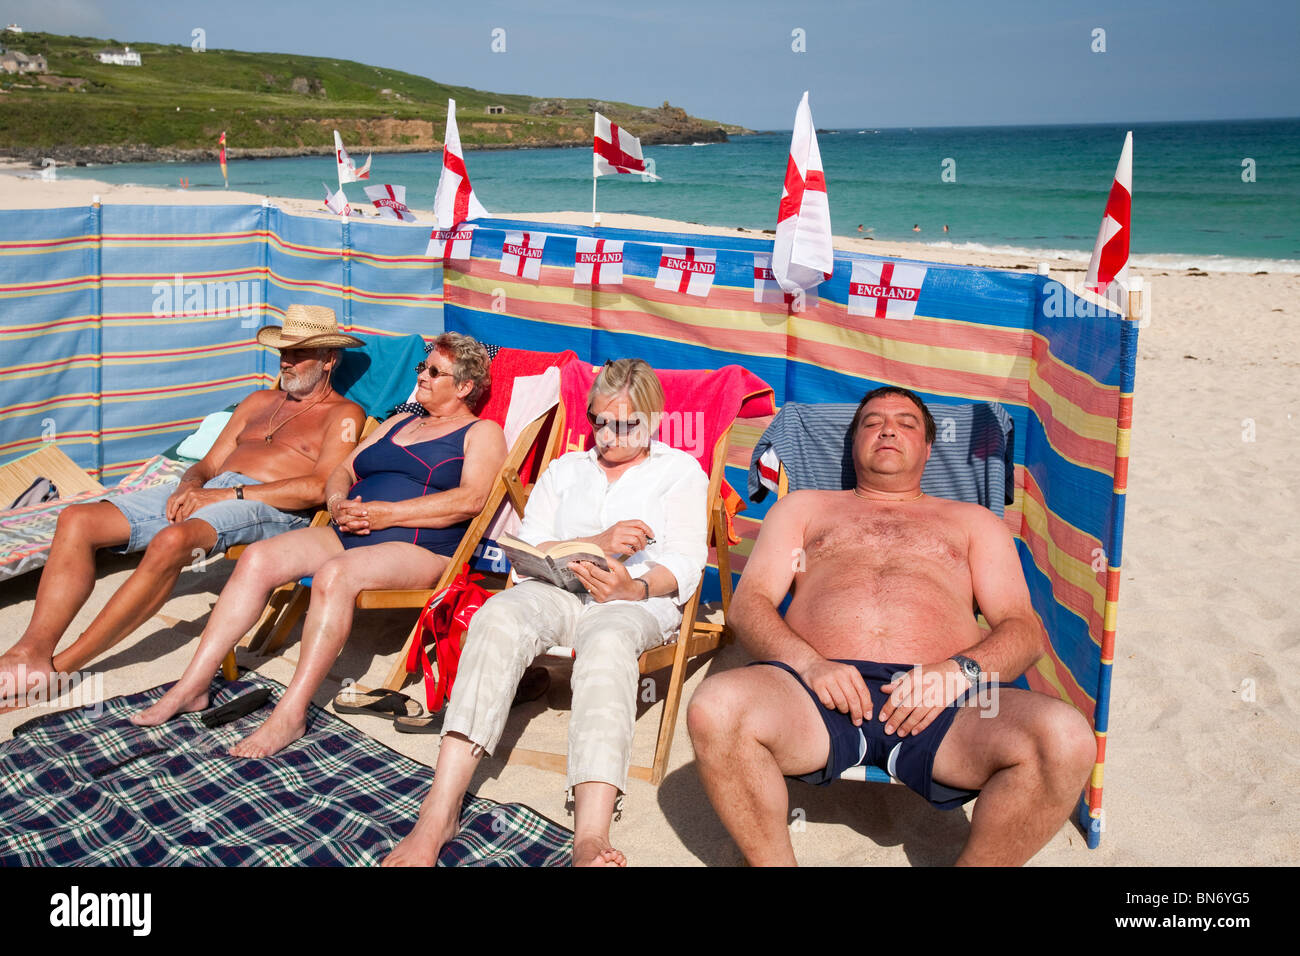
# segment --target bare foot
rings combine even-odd
[[[413,830],[396,845],[392,852],[381,862],[381,867],[418,866],[434,866],[443,846],[454,836],[458,828],[458,821],[442,822],[428,822],[422,814]]]
[[[19,709],[49,700],[54,670],[51,658],[34,657],[16,649],[0,656],[0,712]]]
[[[291,718],[281,714],[277,710],[253,733],[230,749],[229,755],[245,758],[262,758],[270,756],[278,752],[303,736],[306,731],[305,718]]]
[[[618,850],[612,847],[606,838],[594,836],[589,837],[575,837],[572,865],[576,867],[583,866],[614,866],[623,867],[627,865],[626,857]]]
[[[210,700],[206,688],[196,693],[190,693],[179,682],[169,689],[160,700],[143,711],[130,717],[130,723],[139,726],[156,726],[169,720],[177,714],[194,712],[206,709]]]

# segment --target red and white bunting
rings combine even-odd
[[[539,279],[546,234],[533,232],[511,232],[506,234],[503,245],[500,266],[501,273],[524,278]]]
[[[372,155],[368,156],[363,168],[357,169],[354,162],[344,148],[339,132],[335,129],[334,136],[336,151],[336,162],[338,169],[338,179],[340,187],[347,183],[365,180],[369,180]]]
[[[593,151],[593,177],[615,174],[639,174],[656,180],[660,178],[649,172],[643,157],[639,139],[611,122],[601,114],[595,113],[595,131]]]
[[[771,255],[754,254],[754,302],[760,304],[771,304],[790,303],[794,300],[791,294],[784,292],[776,280],[771,267]]]
[[[574,285],[621,285],[623,281],[623,254],[624,242],[586,237],[579,237],[576,242],[574,276],[573,281]]]
[[[384,184],[363,187],[366,194],[378,211],[381,218],[394,219],[406,222],[415,222],[416,218],[405,204],[405,186]]]
[[[654,288],[675,291],[706,298],[712,285],[716,268],[716,250],[676,246],[663,246]]]
[[[442,229],[451,229],[468,220],[489,217],[488,213],[478,200],[472,188],[464,159],[455,114],[456,108],[455,99],[449,99],[443,150],[443,165],[434,199],[434,212],[437,226]]]
[[[1123,306],[1122,297],[1129,287],[1129,273],[1128,269],[1131,217],[1132,169],[1132,134],[1130,130],[1126,136],[1085,281],[1086,288]],[[1112,282],[1118,288],[1112,289]]]
[[[832,275],[834,267],[831,224],[827,188],[808,99],[805,91],[797,110],[779,210],[773,249],[773,270],[779,284],[786,292],[811,289]]]
[[[471,252],[474,226],[463,226],[456,229],[444,229],[433,228],[425,254],[428,258],[451,260],[467,260],[471,258]]]
[[[324,204],[329,211],[335,214],[346,218],[351,215],[351,208],[342,189],[335,193],[331,193],[327,185],[323,183],[325,194]]]
[[[847,307],[848,314],[890,319],[911,320],[915,314],[927,267],[904,263],[860,261],[853,262]]]

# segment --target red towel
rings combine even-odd
[[[707,474],[711,471],[714,446],[722,433],[737,418],[756,418],[775,414],[774,390],[759,377],[738,365],[729,365],[717,370],[655,369],[665,392],[665,408],[658,439],[692,454]],[[566,413],[565,432],[561,452],[590,448],[593,442],[592,430],[586,416],[588,392],[602,367],[572,360],[561,367],[561,397]],[[722,494],[728,506],[728,535],[734,539],[734,531],[730,526],[730,518],[745,506],[741,498],[724,480]]]
[[[504,426],[509,408],[515,378],[539,375],[552,366],[561,367],[576,360],[578,355],[570,350],[556,353],[533,351],[501,347],[491,362],[491,376],[492,382],[487,399],[479,413],[480,417],[492,420]],[[535,473],[540,451],[535,444],[524,460],[519,471],[522,480],[526,485],[536,479]]]

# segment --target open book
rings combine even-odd
[[[542,580],[577,594],[587,594],[586,587],[568,565],[570,561],[585,560],[608,572],[609,564],[599,547],[588,542],[560,542],[543,551],[509,534],[501,534],[497,541],[516,574]]]

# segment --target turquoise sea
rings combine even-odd
[[[1134,130],[1133,252],[1135,265],[1300,272],[1300,119],[1114,125],[834,130],[818,133],[836,235],[870,236],[1051,258],[1060,250],[1091,251],[1127,128]],[[789,131],[735,137],[727,144],[646,147],[664,181],[650,184],[627,176],[599,180],[600,211],[636,213],[710,225],[773,229],[789,146]],[[590,152],[589,148],[470,151],[466,161],[479,198],[493,213],[591,209]],[[322,181],[336,186],[332,157],[232,161],[229,165],[230,188],[273,196],[323,198]],[[221,177],[215,161],[60,168],[59,176],[172,187],[187,176],[193,189],[221,189]],[[375,155],[371,182],[404,184],[412,208],[431,209],[442,158],[436,153]],[[345,187],[354,206],[365,202],[360,183]],[[359,163],[366,152],[348,143]]]

